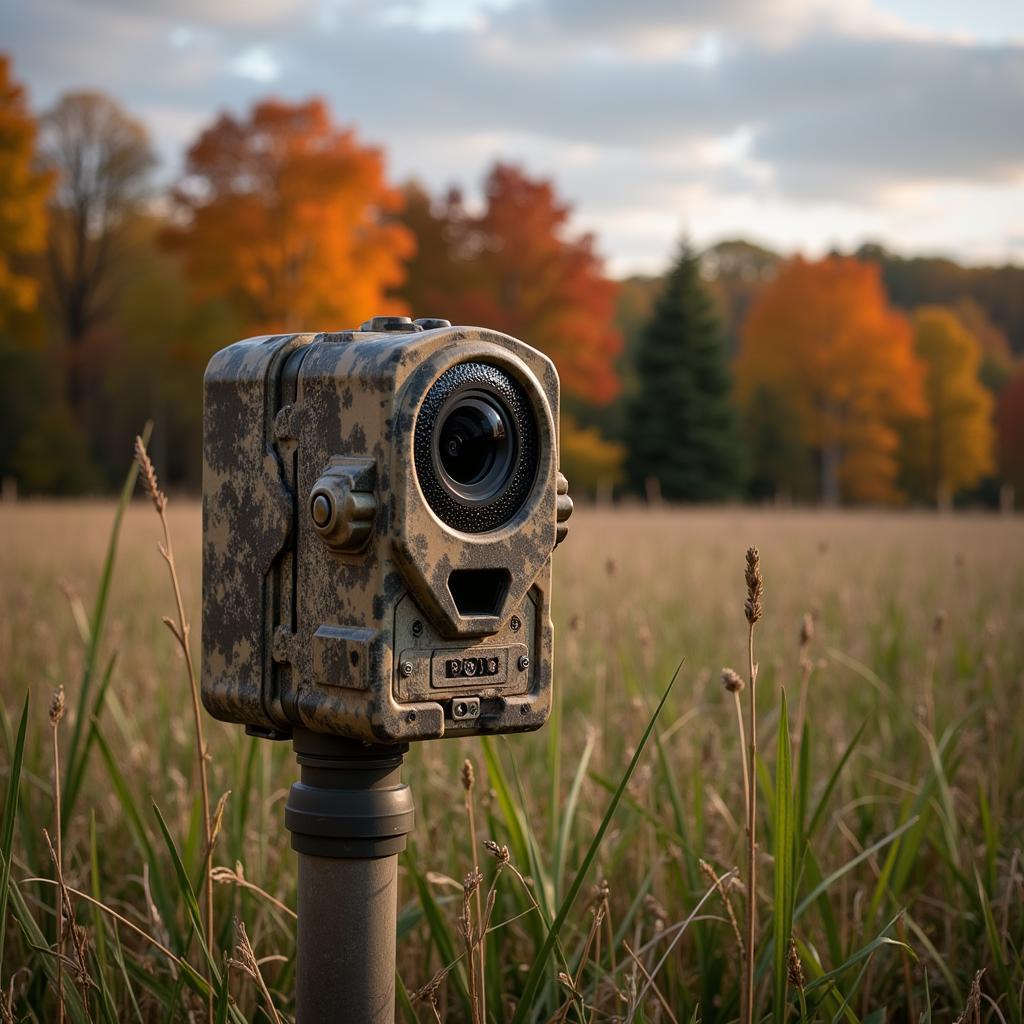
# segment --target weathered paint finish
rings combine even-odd
[[[550,613],[551,554],[570,508],[557,470],[558,378],[551,361],[517,339],[479,328],[442,328],[411,333],[343,333],[256,338],[237,343],[215,355],[206,373],[204,423],[204,571],[202,692],[205,705],[216,718],[286,733],[294,726],[377,742],[399,742],[476,732],[521,731],[540,727],[550,710],[552,632]],[[474,361],[495,365],[517,380],[530,399],[540,438],[540,461],[531,496],[510,522],[489,533],[465,534],[448,527],[427,506],[415,475],[413,441],[417,411],[432,383],[453,364]],[[327,546],[315,530],[308,501],[323,473],[343,460],[373,459],[374,512],[370,541],[354,555]],[[415,685],[436,651],[484,652],[489,648],[519,649],[526,644],[528,666],[508,673],[505,683],[460,684],[456,687]],[[495,615],[461,615],[447,586],[451,570],[505,568],[512,574],[503,602]],[[481,697],[481,714],[476,719],[453,719],[451,705],[455,693]],[[416,676],[403,685],[399,655],[406,650],[416,653]]]

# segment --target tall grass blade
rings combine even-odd
[[[788,714],[786,695],[783,688],[781,700],[781,714],[778,731],[775,784],[775,801],[773,807],[774,904],[773,925],[774,955],[774,1003],[775,1019],[780,1024],[785,1020],[788,979],[788,962],[789,943],[792,927],[795,883],[795,856],[797,829],[796,809],[794,800]]]
[[[29,710],[29,694],[26,692],[22,713],[14,746],[11,756],[9,777],[2,821],[0,825],[0,856],[2,860],[0,867],[0,967],[4,962],[3,957],[6,933],[7,915],[14,831],[20,793],[20,783]]]
[[[684,663],[680,662],[662,696],[647,725],[628,766],[622,777],[578,870],[562,902],[558,912],[543,944],[535,957],[523,987],[522,993],[511,1024],[522,1024],[527,1018],[560,930],[564,923],[581,888],[623,794],[638,764]]]
[[[863,735],[867,725],[866,720],[857,731],[845,749],[841,757],[832,772],[811,816],[810,822],[807,826],[805,834],[808,837],[814,835],[827,808],[828,803],[844,768]]]
[[[108,602],[124,513],[132,497],[137,479],[138,467],[133,457],[122,488],[111,529],[90,624],[89,641],[83,666],[73,729],[68,749],[63,793],[62,830],[65,834],[84,771],[84,751],[80,751],[84,731],[92,718],[89,698],[103,636]],[[149,420],[142,431],[143,441],[147,444],[154,424]]]

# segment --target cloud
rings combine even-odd
[[[0,34],[15,56],[15,73],[28,79],[36,104],[49,105],[64,88],[92,85],[109,91],[152,125],[169,160],[224,106],[240,110],[269,91],[287,98],[326,94],[339,121],[356,124],[360,137],[385,147],[396,175],[416,174],[434,188],[451,181],[474,185],[493,158],[511,158],[556,179],[562,192],[576,202],[580,221],[635,252],[660,218],[663,239],[675,234],[685,214],[702,217],[701,207],[743,212],[771,209],[778,225],[786,209],[842,210],[843,223],[875,226],[898,190],[929,184],[986,191],[990,203],[1024,182],[1024,41],[983,44],[905,29],[860,0],[838,8],[821,0],[788,0],[768,6],[756,0],[513,0],[472,8],[467,0],[187,0],[171,8],[152,0],[38,0],[0,13]]]

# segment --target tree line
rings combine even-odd
[[[625,491],[691,501],[776,497],[829,501],[948,501],[958,494],[989,500],[1002,480],[1024,489],[1024,381],[1016,354],[1024,348],[1023,269],[976,270],[896,258],[876,247],[817,261],[791,260],[744,242],[727,242],[699,254],[685,244],[665,277],[615,282],[607,275],[593,237],[572,230],[569,207],[551,182],[499,161],[487,173],[478,202],[454,188],[434,196],[416,182],[389,182],[384,154],[335,121],[324,101],[263,100],[243,114],[219,114],[193,140],[178,180],[163,188],[147,130],[111,98],[95,92],[73,92],[36,117],[8,59],[0,56],[0,475],[26,493],[82,494],[110,489],[123,470],[124,443],[147,417],[155,420],[154,452],[166,481],[193,490],[199,486],[202,370],[214,350],[251,334],[354,327],[369,315],[401,312],[493,327],[523,338],[554,358],[563,383],[562,457],[577,493]]]

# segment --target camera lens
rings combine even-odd
[[[436,433],[438,463],[446,483],[466,499],[477,500],[495,496],[507,482],[513,467],[516,444],[516,437],[509,413],[494,397],[485,393],[470,393],[459,396],[448,412],[442,412]]]
[[[499,368],[481,363],[458,364],[442,374],[429,390],[417,415],[414,444],[415,467],[423,494],[433,511],[447,524],[465,532],[492,531],[511,519],[524,503],[533,486],[538,464],[537,429],[535,414],[521,385]]]

